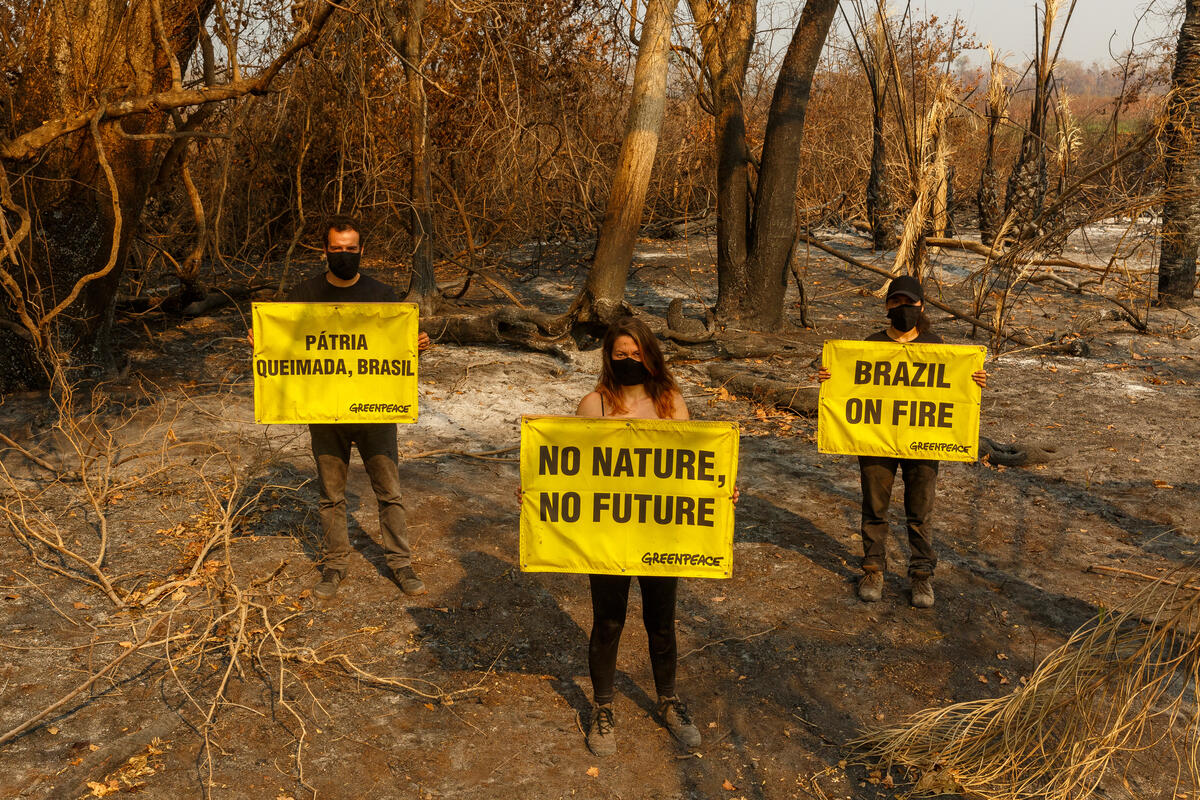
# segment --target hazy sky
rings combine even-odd
[[[1166,15],[1181,0],[1078,0],[1067,30],[1060,57],[1085,63],[1098,62],[1106,65],[1110,60],[1110,51],[1120,54],[1128,50],[1133,36],[1140,43],[1166,34],[1177,35],[1177,23]],[[941,18],[953,18],[957,13],[981,43],[991,42],[997,50],[1011,54],[1015,61],[1027,60],[1032,54],[1034,46],[1034,0],[913,0],[913,16],[936,15]],[[1060,13],[1056,36],[1071,0],[1066,0]],[[903,0],[891,0],[892,8],[903,7]],[[971,60],[978,62],[987,58],[975,53]],[[1150,8],[1138,26],[1138,18]]]

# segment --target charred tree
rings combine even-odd
[[[783,301],[796,228],[795,195],[805,112],[815,69],[837,6],[836,0],[810,0],[805,4],[781,68],[770,108],[757,183],[750,204],[749,158],[741,96],[754,30],[753,0],[734,0],[725,16],[718,20],[706,0],[690,0],[700,32],[706,70],[714,101],[718,174],[718,300],[715,314],[720,324],[775,329],[783,325]]]
[[[378,6],[392,45],[402,57],[409,110],[409,138],[411,153],[409,189],[410,197],[409,225],[413,239],[413,250],[409,284],[405,301],[418,303],[423,315],[435,312],[441,299],[434,272],[434,252],[435,236],[432,188],[432,151],[430,142],[428,100],[423,73],[425,54],[423,28],[426,11],[426,0],[409,0],[405,20],[401,23],[391,5],[391,0],[379,0]]]
[[[746,131],[742,95],[748,63],[753,46],[756,21],[756,0],[734,0],[729,4],[726,17],[718,22],[707,0],[691,0],[692,15],[698,26],[703,50],[704,67],[709,80],[714,118],[715,153],[717,184],[717,262],[718,296],[716,311],[718,317],[730,316],[737,308],[748,284],[747,265],[751,213],[750,202],[750,161],[746,143]]]
[[[976,198],[978,211],[981,242],[992,247],[1003,223],[1004,207],[995,161],[996,142],[1000,125],[1006,116],[1011,93],[1005,81],[1004,66],[992,51],[990,75],[985,110],[986,127],[984,164],[982,169]]]
[[[1192,302],[1197,280],[1196,260],[1200,241],[1200,0],[1187,0],[1172,75],[1172,87],[1167,106],[1167,121],[1164,140],[1166,159],[1166,196],[1163,212],[1158,290],[1158,302],[1162,305],[1180,305]]]
[[[735,316],[744,325],[761,330],[777,330],[783,326],[783,302],[787,284],[788,268],[796,238],[795,198],[805,117],[814,73],[838,4],[836,0],[807,0],[788,48],[776,83],[765,131],[762,157],[755,198],[750,257],[748,261],[748,286]]]
[[[1054,65],[1057,52],[1052,54],[1050,41],[1057,13],[1064,0],[1043,0],[1042,17],[1035,59],[1035,83],[1028,127],[1023,132],[1019,154],[1008,181],[1005,201],[1006,217],[1011,217],[1016,238],[1023,241],[1035,238],[1042,232],[1042,213],[1048,189],[1046,127]],[[1072,0],[1071,11],[1075,8]]]
[[[24,216],[29,222],[26,238],[11,249],[4,268],[12,271],[0,328],[0,392],[44,384],[47,375],[42,360],[52,339],[57,350],[77,362],[104,363],[111,361],[108,338],[115,294],[123,262],[164,149],[163,141],[150,135],[165,133],[169,118],[164,114],[146,114],[124,119],[121,125],[100,125],[97,119],[46,147],[27,154],[31,164],[22,159],[3,157],[5,214],[9,223]],[[40,13],[30,13],[24,54],[11,96],[4,136],[11,143],[57,117],[77,115],[111,97],[116,86],[126,95],[146,95],[167,90],[196,45],[198,28],[211,6],[211,0],[161,0],[114,4],[69,0],[44,5]],[[24,179],[18,189],[9,183],[19,171]],[[52,313],[70,298],[70,312]]]
[[[892,56],[888,46],[887,19],[887,6],[884,0],[877,3],[870,30],[866,24],[866,16],[860,2],[853,4],[864,33],[861,46],[857,38],[853,39],[871,96],[872,106],[872,148],[868,179],[865,190],[865,203],[868,222],[871,227],[873,250],[887,250],[896,246],[895,219],[890,207],[886,182],[885,114],[891,74],[886,60]]]
[[[665,111],[667,74],[673,16],[678,0],[649,0],[637,52],[629,114],[592,264],[583,290],[573,305],[572,313],[578,321],[608,323],[625,312],[624,292]]]
[[[884,113],[886,94],[882,93],[877,97],[873,89],[872,136],[872,151],[869,174],[865,192],[867,216],[871,229],[873,250],[888,250],[895,246],[896,240],[892,216],[889,212],[885,182],[886,172],[886,156],[884,132]],[[886,84],[882,91],[886,93]]]
[[[280,56],[258,75],[215,86],[185,87],[180,76],[195,47],[199,30],[212,7],[212,0],[136,0],[126,3],[97,3],[85,0],[26,5],[23,44],[5,104],[9,111],[0,130],[0,198],[5,236],[0,241],[0,285],[4,291],[0,314],[0,392],[45,385],[54,363],[105,364],[113,361],[109,341],[116,292],[131,241],[165,153],[182,132],[170,130],[171,111],[265,91],[289,59],[314,40],[334,9],[332,5],[318,5]]]

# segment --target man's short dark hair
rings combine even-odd
[[[365,235],[357,219],[348,215],[333,215],[326,218],[323,227],[323,249],[328,247],[329,239],[328,235],[331,230],[339,232],[352,231],[359,233],[359,246],[361,250],[365,241]]]

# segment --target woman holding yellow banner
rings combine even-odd
[[[629,316],[614,323],[607,332],[602,345],[602,366],[597,388],[582,399],[576,411],[576,416],[688,420],[690,415],[677,384],[669,372],[659,345],[648,325]],[[589,669],[593,687],[595,706],[586,741],[594,755],[604,756],[616,753],[613,707],[617,651],[627,612],[631,576],[590,574],[593,624],[589,645]],[[643,618],[649,641],[650,658],[658,699],[657,713],[670,732],[685,746],[698,747],[701,737],[675,687],[677,652],[675,628],[675,612],[678,578],[638,576],[643,606]]]
[[[920,609],[934,606],[932,577],[937,561],[929,525],[937,484],[938,460],[859,455],[862,497],[863,574],[858,583],[858,596],[865,602],[879,602],[883,592],[890,499],[897,469],[902,472],[904,484],[904,503],[910,554],[908,571],[911,584],[911,604]],[[886,295],[885,308],[890,324],[888,328],[866,337],[867,341],[925,344],[942,344],[942,338],[930,330],[930,324],[924,313],[923,285],[914,277],[905,275],[892,279]],[[987,373],[981,369],[970,376],[982,388],[986,388]],[[828,369],[822,364],[817,377],[822,383],[831,377]]]

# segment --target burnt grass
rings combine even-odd
[[[401,471],[416,563],[430,593],[407,599],[388,576],[377,542],[376,505],[356,455],[348,491],[355,559],[336,600],[318,605],[310,596],[319,536],[307,434],[300,426],[254,426],[244,306],[193,319],[158,314],[121,320],[118,338],[129,368],[94,394],[96,428],[112,432],[116,483],[101,505],[110,533],[105,569],[125,594],[190,575],[194,583],[151,603],[121,610],[93,587],[35,564],[32,549],[9,530],[0,539],[0,734],[60,699],[121,652],[147,621],[175,608],[182,634],[236,606],[232,586],[266,610],[244,626],[248,645],[229,668],[236,614],[207,632],[209,648],[188,661],[167,661],[163,647],[142,650],[36,726],[0,748],[0,798],[59,798],[135,794],[151,797],[877,798],[897,796],[905,777],[855,765],[847,743],[867,729],[927,707],[1008,693],[1078,626],[1144,588],[1144,582],[1096,566],[1158,576],[1195,562],[1200,501],[1196,419],[1200,362],[1195,311],[1153,311],[1147,334],[1108,314],[1109,302],[1040,285],[1024,292],[1013,323],[1038,341],[1074,329],[1089,347],[1086,357],[1023,349],[989,360],[981,433],[996,442],[1053,449],[1050,460],[1025,467],[943,463],[933,524],[939,556],[936,608],[918,612],[908,602],[899,488],[894,497],[890,566],[882,603],[857,601],[859,489],[855,459],[817,453],[814,421],[730,396],[707,378],[713,358],[801,385],[811,385],[824,338],[859,338],[883,326],[877,279],[824,255],[801,255],[814,328],[755,338],[757,355],[736,359],[705,345],[668,349],[695,418],[739,420],[743,430],[733,579],[682,581],[678,606],[679,684],[705,740],[697,753],[680,751],[657,721],[636,589],[621,646],[616,703],[618,755],[601,761],[587,752],[589,596],[584,576],[522,573],[517,566],[516,465],[449,454],[407,459],[429,450],[484,451],[514,444],[519,413],[569,413],[595,377],[595,350],[566,362],[540,354],[441,342],[422,362],[422,422],[400,430]],[[633,303],[657,315],[678,295],[697,316],[713,285],[711,242],[644,243],[630,285]],[[2,450],[4,504],[52,519],[69,545],[94,553],[99,515],[70,480],[57,482],[15,450]],[[77,464],[45,395],[8,396],[0,408],[0,431],[65,469]],[[1151,749],[1101,785],[1103,797],[1168,797],[1176,770],[1168,752]],[[523,296],[547,311],[563,308],[584,275],[579,264],[542,265],[506,275]],[[321,657],[345,653],[359,669],[409,686],[385,686],[314,658],[280,661],[276,646]],[[988,343],[985,334],[935,311],[935,327],[950,342]],[[962,306],[966,289],[948,276],[966,261],[946,252],[942,284],[929,291]],[[219,539],[193,576],[188,570],[216,531]],[[837,246],[862,259],[872,255],[845,237]],[[206,724],[213,697],[228,674],[223,698]],[[229,505],[229,535],[220,534],[223,504]],[[374,272],[402,284],[385,264]],[[482,288],[468,301],[487,307]]]

